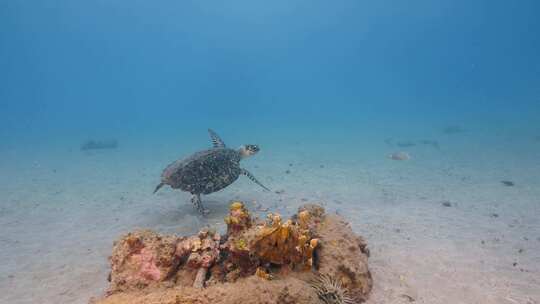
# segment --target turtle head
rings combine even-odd
[[[242,158],[246,158],[251,156],[259,152],[260,150],[259,146],[258,145],[246,144],[247,145],[242,145],[238,150],[238,151]]]

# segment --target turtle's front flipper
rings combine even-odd
[[[246,176],[252,181],[260,186],[264,189],[268,191],[272,191],[266,187],[257,180],[250,172],[245,169],[240,169],[242,170],[242,174]]]
[[[158,184],[155,189],[153,193],[154,194],[162,187],[165,185],[163,182],[159,184]]]
[[[225,148],[225,145],[223,141],[217,134],[217,133],[210,129],[208,129],[208,131],[212,140],[214,149],[215,148]]]
[[[201,194],[193,194],[191,198],[191,202],[192,202],[194,206],[197,210],[199,212],[203,215],[205,215],[209,213],[209,210],[204,208],[200,195]]]

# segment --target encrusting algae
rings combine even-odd
[[[317,303],[348,304],[365,300],[372,287],[372,280],[367,265],[367,248],[362,238],[354,234],[346,222],[338,215],[327,215],[322,207],[315,205],[304,205],[291,219],[283,220],[279,214],[270,213],[264,221],[253,219],[243,202],[232,202],[226,221],[227,233],[223,237],[214,230],[204,229],[196,235],[187,237],[163,236],[149,230],[137,231],[128,234],[115,243],[111,260],[110,288],[104,298],[90,302],[102,304],[208,304],[259,303],[310,304]],[[313,282],[313,275],[319,278]]]

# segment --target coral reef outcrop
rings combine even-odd
[[[297,304],[328,303],[342,304],[349,303],[360,303],[366,299],[372,287],[372,280],[367,263],[369,252],[365,241],[354,233],[344,219],[338,215],[326,214],[323,208],[317,205],[303,205],[291,219],[283,220],[280,215],[270,213],[265,220],[254,219],[242,202],[232,202],[229,214],[225,219],[228,228],[225,236],[209,229],[202,230],[197,235],[186,237],[163,235],[147,230],[136,231],[127,234],[114,244],[113,253],[110,259],[111,269],[109,290],[103,297],[91,300],[91,303],[106,304],[174,304],[293,303]]]

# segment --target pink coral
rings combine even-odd
[[[161,272],[157,266],[155,262],[156,258],[154,253],[146,248],[143,248],[138,254],[134,254],[131,258],[133,262],[140,265],[139,272],[135,275],[148,280],[157,281],[161,278]]]

